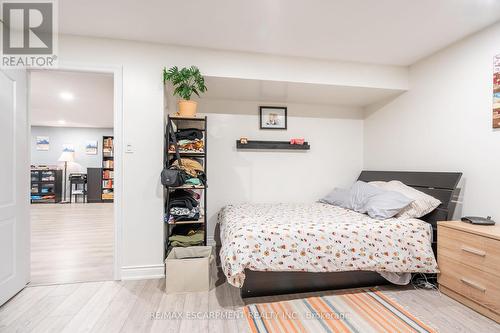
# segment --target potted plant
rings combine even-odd
[[[172,83],[174,88],[174,94],[181,98],[178,102],[178,112],[180,116],[189,117],[194,117],[196,114],[197,102],[190,100],[193,93],[200,97],[200,93],[206,92],[207,90],[204,79],[199,70],[195,65],[188,68],[183,68],[179,70],[177,66],[175,66],[168,69],[164,68],[163,72],[164,84],[168,81]]]

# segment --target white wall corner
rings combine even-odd
[[[135,280],[150,279],[163,278],[165,275],[165,267],[163,263],[158,265],[133,266],[125,266],[121,268],[121,276],[122,280]]]

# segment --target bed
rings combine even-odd
[[[222,246],[220,253],[222,267],[229,283],[241,289],[242,297],[248,297],[385,284],[388,277],[391,281],[400,277],[393,272],[422,273],[437,273],[435,257],[436,239],[435,230],[437,221],[451,219],[455,206],[455,198],[458,194],[457,184],[462,175],[458,173],[362,171],[358,179],[367,182],[397,180],[437,198],[443,203],[432,212],[420,219],[399,220],[393,218],[381,221],[374,220],[366,215],[342,208],[321,203],[301,204],[248,204],[230,205],[221,210],[219,217]]]

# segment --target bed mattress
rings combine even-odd
[[[220,225],[222,246],[220,254],[223,270],[230,284],[236,287],[242,287],[245,279],[244,269],[258,271],[284,271],[329,272],[364,270],[380,272],[405,273],[413,272],[438,273],[437,266],[431,246],[432,232],[429,223],[416,219],[399,220],[394,218],[381,221],[372,219],[366,215],[342,208],[321,203],[309,204],[246,204],[228,205],[221,210],[218,217]]]

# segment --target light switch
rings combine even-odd
[[[132,153],[134,152],[133,147],[134,146],[130,143],[127,143],[125,147],[125,153]]]

